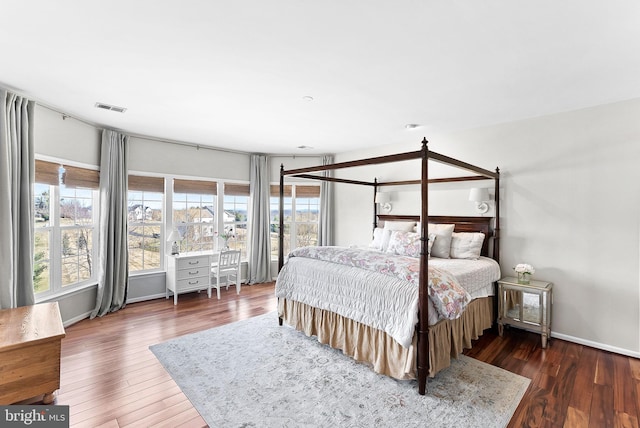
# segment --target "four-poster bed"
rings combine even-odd
[[[399,344],[393,335],[395,327],[387,331],[371,327],[331,309],[335,304],[323,308],[294,298],[278,297],[279,320],[282,325],[283,319],[309,335],[316,335],[322,342],[341,349],[350,356],[373,365],[375,371],[401,379],[413,372],[417,377],[419,394],[425,394],[427,377],[448,366],[450,356],[456,356],[493,323],[494,292],[486,293],[470,302],[462,315],[455,319],[429,320],[429,312],[433,310],[433,302],[429,298],[429,273],[438,272],[435,258],[430,259],[430,223],[442,223],[455,224],[455,232],[466,232],[483,233],[485,237],[482,247],[482,256],[490,256],[497,261],[499,257],[499,171],[493,172],[428,150],[426,139],[423,139],[421,150],[333,164],[286,171],[281,165],[280,186],[279,281],[283,283],[284,249],[284,180],[286,176],[368,186],[373,188],[374,215],[373,228],[395,221],[414,222],[419,236],[419,256],[416,263],[418,291],[416,298],[417,312],[413,321],[410,343]],[[481,180],[494,179],[495,189],[495,228],[490,217],[428,217],[428,183]],[[388,182],[350,180],[309,173],[363,166],[405,161],[421,159],[421,178],[417,180]],[[406,185],[421,185],[421,212],[419,216],[378,215],[376,211],[375,196],[380,187]],[[431,160],[469,171],[477,175],[449,178],[429,178],[428,164]],[[374,293],[383,294],[388,293],[386,287],[377,283],[389,280],[381,277],[366,278],[363,287],[375,287]],[[349,252],[341,254],[341,258],[359,258]],[[494,266],[490,287],[497,280]],[[305,272],[310,272],[316,267],[304,265]],[[357,338],[351,337],[349,332],[355,329]],[[489,248],[489,238],[493,239],[492,253]],[[277,283],[275,293],[283,295]],[[296,274],[291,274],[291,281],[296,282]],[[332,265],[317,269],[334,269]],[[352,265],[359,264],[360,260],[352,261]],[[329,262],[315,261],[317,265]],[[413,319],[407,314],[405,321]],[[367,315],[358,314],[366,320]]]

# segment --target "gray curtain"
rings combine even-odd
[[[127,209],[127,150],[128,136],[109,130],[103,130],[101,146],[100,183],[99,249],[99,256],[98,285],[96,305],[91,314],[91,318],[113,312],[125,306],[128,287]]]
[[[33,258],[34,218],[33,199],[34,165],[33,123],[34,113],[34,102],[0,89],[0,310],[35,304],[33,285]]]
[[[333,202],[333,183],[325,181],[321,181],[320,194],[320,213],[318,237],[318,245],[323,246],[328,246],[333,245],[333,226],[332,222]],[[333,156],[329,155],[324,155],[322,162],[323,165],[328,165],[333,163]],[[332,177],[332,171],[323,171],[322,175],[326,177]]]
[[[268,160],[267,156],[254,154],[250,159],[250,203],[249,212],[250,228],[249,235],[250,239],[248,269],[248,279],[250,284],[267,282],[271,281],[271,272],[270,213],[270,186]]]

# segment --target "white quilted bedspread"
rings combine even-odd
[[[417,273],[419,264],[416,259],[386,254],[336,247],[306,247],[294,251],[280,273],[276,283],[276,296],[300,302],[318,308],[331,311],[377,329],[383,330],[404,347],[410,346],[417,319],[418,296]],[[459,316],[471,296],[459,286],[457,279],[446,273],[435,259],[430,260],[429,310],[429,323],[433,324],[443,317],[454,319]],[[476,290],[475,294],[485,294],[486,289],[474,287],[474,281],[480,280],[476,271],[464,265],[479,266],[497,262],[489,261],[445,261],[447,265],[463,277],[470,288]],[[438,310],[433,304],[432,298],[436,298]],[[489,291],[493,280],[489,280]]]

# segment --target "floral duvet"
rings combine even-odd
[[[419,266],[419,259],[387,253],[342,247],[304,247],[292,251],[276,282],[276,296],[300,302],[317,308],[331,311],[359,322],[384,331],[405,347],[410,346],[417,319]],[[472,298],[448,271],[429,266],[430,323],[442,318],[457,319]]]

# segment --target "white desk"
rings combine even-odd
[[[211,251],[204,251],[200,252],[193,252],[167,256],[166,291],[167,300],[171,291],[174,297],[174,305],[177,305],[178,294],[183,293],[203,290],[206,289],[210,299],[211,295],[211,283],[210,278],[212,261],[216,259],[218,253]]]

